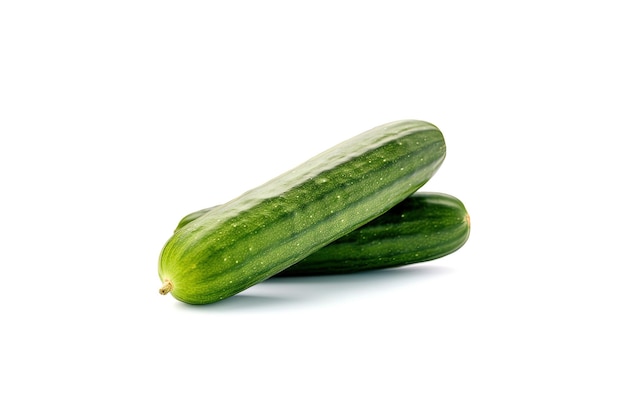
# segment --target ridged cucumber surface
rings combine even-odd
[[[277,276],[295,276],[351,273],[366,270],[395,267],[438,259],[454,252],[463,246],[469,237],[470,231],[470,217],[463,203],[457,198],[448,194],[429,192],[417,192],[382,215],[315,252],[297,263],[278,273]],[[208,208],[188,214],[179,222],[177,229],[205,214],[214,208]]]
[[[387,211],[411,195],[431,178],[444,160],[446,150],[444,138],[438,128],[425,121],[405,120],[382,125],[347,140],[305,162],[294,169],[208,212],[178,229],[167,242],[161,252],[159,260],[159,275],[162,282],[161,294],[171,293],[178,300],[192,304],[212,303],[234,295],[280,272]]]

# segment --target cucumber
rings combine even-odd
[[[299,262],[278,273],[276,276],[298,276],[349,273],[367,270],[395,267],[437,259],[454,252],[463,246],[470,236],[470,217],[463,203],[457,198],[448,194],[428,192],[418,192],[404,200],[382,215],[313,253]],[[205,214],[214,208],[208,208],[186,215],[179,223],[177,229]]]
[[[276,274],[344,235],[379,216],[415,192],[433,176],[445,158],[446,148],[444,139],[438,128],[425,121],[405,120],[385,124],[347,140],[314,157],[292,170],[271,180],[208,212],[178,229],[165,244],[159,257],[158,270],[162,285],[160,294],[171,293],[176,299],[191,304],[208,304],[230,297]]]

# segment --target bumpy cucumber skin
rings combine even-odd
[[[341,274],[400,266],[434,260],[450,254],[461,248],[469,238],[470,230],[470,217],[463,203],[457,198],[448,194],[428,192],[417,192],[382,215],[315,252],[297,263],[280,272],[275,276],[295,276]],[[189,214],[181,219],[177,229],[196,219],[214,208],[207,208]]]
[[[286,173],[208,212],[177,230],[164,246],[159,259],[159,277],[177,300],[192,304],[208,304],[230,297],[276,274],[344,235],[382,214],[412,194],[431,178],[444,160],[446,151],[445,142],[439,129],[427,122],[406,120],[380,126],[339,144]]]
[[[377,218],[315,252],[292,266],[278,273],[277,276],[298,276],[348,273],[401,266],[433,260],[446,256],[460,249],[468,240],[470,232],[470,217],[464,205],[459,199],[450,195],[439,193],[416,193]]]

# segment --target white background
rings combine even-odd
[[[402,416],[626,416],[626,278],[624,260],[623,154],[626,81],[624,12],[618,1],[434,2],[331,1],[241,1],[5,1],[0,4],[0,242],[1,277],[0,414],[4,416],[64,415],[77,416],[145,415]],[[472,217],[472,235],[462,250],[437,261],[396,270],[337,277],[269,280],[221,303],[196,308],[158,294],[157,255],[180,218],[189,212],[226,201],[345,139],[383,123],[407,117],[434,122],[445,135],[449,154],[440,171],[422,190],[447,192],[463,199]]]

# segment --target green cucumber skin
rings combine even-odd
[[[427,122],[406,120],[386,124],[370,130],[329,149],[288,172],[275,178],[208,212],[178,229],[166,243],[159,256],[159,276],[165,287],[176,299],[191,304],[208,304],[230,297],[276,274],[344,235],[382,214],[412,194],[431,178],[444,160],[446,151],[445,142],[439,129]]]
[[[394,267],[429,261],[446,256],[460,249],[468,240],[470,232],[470,217],[463,203],[455,197],[441,193],[416,193],[374,220],[313,253],[299,262],[278,273],[277,276],[295,276],[339,274]]]
[[[404,200],[382,215],[322,248],[295,264],[280,272],[275,276],[295,276],[340,274],[400,266],[434,260],[450,254],[461,248],[469,238],[470,230],[470,217],[463,203],[457,198],[448,194],[429,192],[418,192]],[[177,229],[192,221],[213,209],[213,207],[191,213],[181,219]]]

